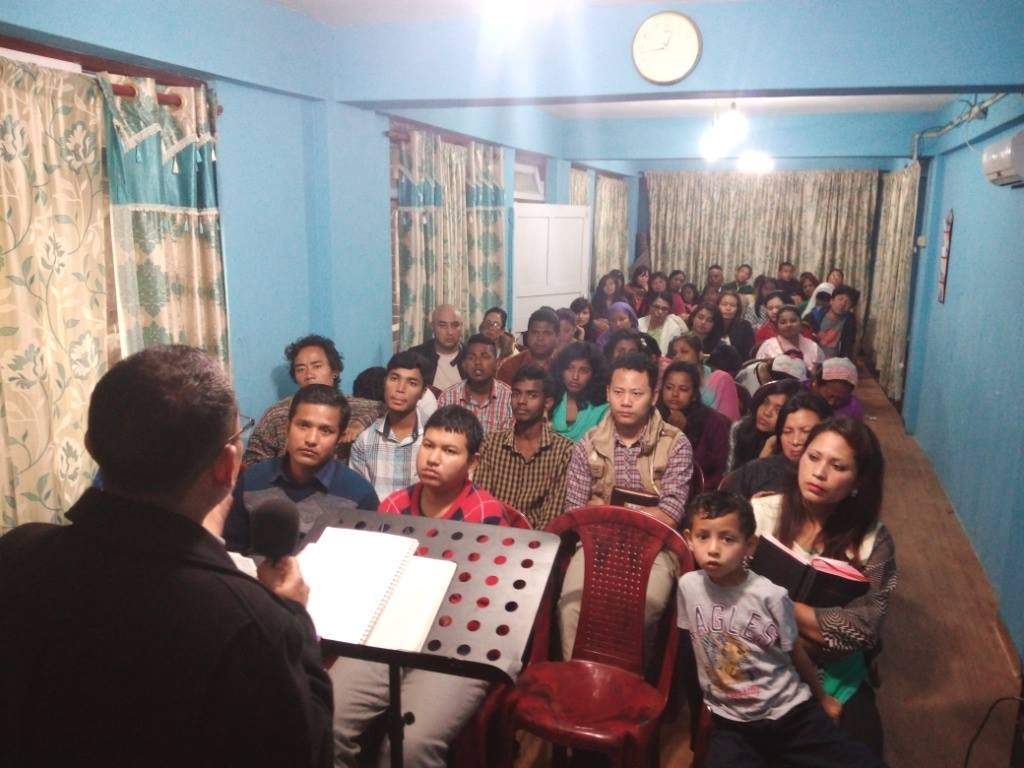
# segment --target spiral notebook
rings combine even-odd
[[[310,592],[307,608],[319,636],[325,639],[399,650],[420,651],[456,569],[454,562],[413,556],[418,543],[415,539],[389,534],[339,528],[326,528],[317,541],[306,546],[298,555],[299,565]]]

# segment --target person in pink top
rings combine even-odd
[[[776,316],[776,326],[778,334],[762,343],[756,355],[758,359],[770,359],[782,354],[790,354],[801,356],[811,377],[816,374],[825,358],[821,348],[812,340],[802,336],[802,322],[796,307],[788,305],[780,308]]]

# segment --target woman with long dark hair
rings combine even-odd
[[[591,323],[599,321],[603,323],[607,321],[609,308],[615,303],[625,301],[625,296],[619,287],[617,279],[612,273],[608,273],[600,279],[591,300]]]
[[[576,442],[601,420],[608,408],[606,400],[607,377],[605,360],[600,350],[592,343],[577,342],[568,345],[557,356],[552,364],[551,373],[556,385],[556,404],[551,414],[551,426],[554,431]]]
[[[864,574],[870,584],[866,594],[841,607],[814,607],[798,602],[793,605],[800,636],[823,670],[823,685],[827,693],[844,704],[839,725],[854,738],[868,745],[878,755],[882,754],[882,728],[864,654],[878,648],[884,618],[897,583],[894,541],[880,518],[883,496],[884,458],[877,438],[867,425],[851,419],[841,418],[821,423],[811,430],[798,465],[796,483],[785,493],[752,500],[759,534],[771,534],[784,544],[807,556],[818,555],[848,562]]]
[[[774,291],[766,296],[764,301],[758,310],[759,315],[764,313],[764,321],[756,330],[754,348],[755,352],[763,343],[777,334],[776,318],[780,309],[788,303],[786,295],[779,291]]]
[[[657,407],[663,418],[669,423],[683,430],[692,445],[694,462],[700,467],[703,474],[705,488],[717,488],[724,474],[728,453],[729,420],[719,412],[703,403],[700,394],[702,375],[699,367],[690,363],[676,361],[670,364],[664,371]]]
[[[774,436],[767,441],[762,449],[761,457],[744,465],[726,477],[723,488],[749,499],[756,493],[778,493],[789,488],[795,478],[796,468],[805,447],[810,431],[820,423],[832,417],[833,411],[823,397],[807,390],[801,390],[791,397],[778,412]]]
[[[732,425],[730,433],[730,448],[727,471],[733,471],[750,461],[759,458],[766,441],[774,434],[777,422],[778,413],[788,399],[802,389],[801,384],[794,380],[772,381],[760,387],[751,399],[750,412]]]
[[[687,323],[689,329],[701,339],[703,353],[710,353],[717,345],[721,339],[722,333],[722,318],[716,305],[706,301],[696,308],[691,314]]]
[[[626,298],[638,316],[646,314],[646,299],[649,288],[651,271],[645,264],[635,266],[631,273],[630,282],[625,286],[624,291]]]
[[[751,307],[753,318],[748,318],[754,328],[759,329],[767,320],[767,310],[764,305],[768,298],[777,291],[777,282],[775,278],[764,275],[759,275],[754,282],[754,288],[755,292],[754,301]],[[785,297],[783,293],[783,303],[785,303]]]
[[[739,353],[741,361],[749,360],[752,351],[755,335],[754,329],[748,321],[742,317],[744,304],[743,300],[738,292],[733,290],[723,290],[719,298],[718,309],[722,322],[722,333],[721,340],[733,347]]]

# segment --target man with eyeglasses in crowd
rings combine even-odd
[[[243,431],[230,381],[220,362],[198,349],[177,345],[152,347],[118,362],[98,382],[89,402],[86,447],[102,471],[105,489],[89,488],[66,514],[69,525],[26,523],[0,538],[0,659],[0,750],[3,766],[83,765],[96,766],[151,765],[326,766],[331,760],[332,689],[322,663],[314,627],[304,607],[310,594],[293,556],[260,566],[257,580],[234,567],[221,537],[241,461]]]
[[[379,500],[373,486],[365,479],[334,457],[336,445],[344,432],[349,418],[349,411],[345,396],[327,384],[310,384],[299,390],[291,399],[285,455],[248,466],[234,489],[234,498],[223,534],[229,550],[247,553],[250,547],[249,526],[250,514],[266,502],[287,498],[296,504],[299,512],[300,532],[306,534],[323,510],[318,500],[325,495],[339,498],[352,506],[362,509],[377,509]]]

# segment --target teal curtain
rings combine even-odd
[[[452,304],[462,312],[468,330],[477,326],[487,308],[503,304],[504,222],[503,189],[503,160],[501,148],[474,142],[468,148],[443,141],[439,135],[425,131],[411,131],[408,140],[399,142],[397,157],[397,208],[393,223],[392,247],[397,250],[395,279],[398,285],[399,319],[398,348],[407,348],[430,337],[429,321],[432,310],[440,304]]]
[[[471,330],[478,327],[487,309],[504,304],[505,216],[503,174],[504,170],[503,148],[473,141],[470,146],[466,189],[468,257],[468,307],[467,320]]]
[[[157,86],[152,79],[102,75],[98,78],[107,104],[107,166],[110,188],[114,286],[121,356],[161,343],[184,343],[203,348],[228,363],[227,316],[215,172],[215,95],[207,89]],[[112,92],[114,82],[134,86],[137,98],[120,98]],[[182,101],[180,108],[160,105],[157,99],[159,93],[176,94]]]

